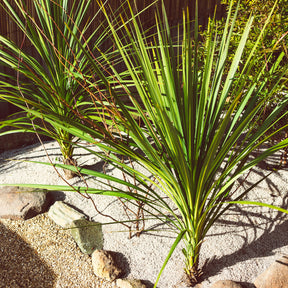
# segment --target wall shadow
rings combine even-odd
[[[16,233],[7,229],[0,221],[0,278],[1,280],[0,287],[38,287],[53,288],[56,281],[56,275],[52,269],[48,267],[48,265],[41,260],[37,254],[38,253]]]

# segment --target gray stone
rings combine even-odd
[[[288,288],[288,256],[283,256],[274,262],[268,269],[258,276],[254,283],[255,287],[258,288]]]
[[[142,280],[134,279],[117,279],[116,281],[116,285],[120,288],[147,288],[147,286],[140,281]]]
[[[61,201],[56,201],[50,208],[48,212],[48,214],[49,218],[53,220],[55,223],[63,228],[67,228],[71,227],[72,223],[74,220],[85,219],[85,215],[75,210],[75,209]]]
[[[90,255],[92,254],[94,250],[103,248],[103,239],[102,226],[100,223],[94,222],[89,221],[85,219],[80,219],[72,221],[72,222],[70,231],[72,236],[80,249],[82,253]]]
[[[6,186],[1,188],[0,189],[0,218],[3,218],[15,220],[26,220],[46,211],[51,201],[50,197],[48,197],[48,191],[44,189],[39,189],[23,187],[13,186]]]
[[[236,282],[229,280],[221,280],[216,282],[210,287],[213,288],[242,288],[242,285]]]
[[[94,274],[99,277],[109,281],[113,281],[118,278],[118,277],[122,272],[122,270],[116,265],[115,261],[112,256],[111,252],[103,250],[95,250],[92,254],[92,265]]]

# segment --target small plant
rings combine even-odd
[[[86,30],[91,31],[91,26],[95,27],[94,19],[100,14],[96,13],[88,22],[89,11],[91,0],[69,3],[69,1],[59,0],[52,1],[48,0],[33,1],[34,7],[28,9],[23,0],[13,0],[13,3],[4,0],[2,5],[11,18],[23,32],[24,38],[20,46],[0,35],[0,43],[4,48],[0,53],[0,64],[9,68],[6,73],[0,74],[0,98],[20,107],[23,111],[16,113],[13,118],[0,122],[0,127],[11,126],[15,129],[2,132],[0,135],[22,132],[29,132],[49,136],[57,141],[60,147],[65,165],[71,165],[76,167],[77,163],[73,156],[74,148],[80,138],[75,136],[66,129],[51,124],[45,120],[45,115],[63,117],[67,122],[84,121],[88,114],[93,120],[84,123],[94,129],[106,133],[106,137],[111,134],[110,130],[112,121],[107,124],[104,118],[109,118],[109,103],[104,95],[97,86],[97,93],[89,84],[94,77],[90,74],[86,84],[78,79],[84,73],[89,73],[89,66],[78,41],[84,41],[86,46],[93,39],[91,50],[97,54],[97,50],[109,37],[105,38],[102,31],[106,29],[98,18],[99,27],[94,29],[92,34],[88,34]],[[136,210],[126,202],[120,199],[128,219],[134,216],[139,220],[135,222],[122,223],[129,229],[130,238],[134,230],[138,236],[144,226],[142,203],[138,203]],[[63,169],[67,179],[79,174],[79,170]],[[109,45],[106,56],[114,54]],[[103,110],[103,115],[98,116],[95,111]],[[24,42],[28,42],[29,49],[22,47]],[[80,71],[76,78],[73,71]],[[96,99],[94,93],[102,95]],[[107,106],[106,113],[102,107]],[[98,52],[100,60],[102,53]],[[114,56],[114,63],[118,63]],[[57,162],[62,161],[58,157]],[[25,115],[24,111],[28,111]]]
[[[86,88],[79,84],[69,73],[78,70],[85,72],[87,63],[83,59],[83,54],[75,38],[83,39],[93,20],[88,21],[86,16],[90,6],[91,1],[74,1],[69,5],[69,1],[59,0],[49,0],[33,1],[34,13],[32,8],[28,9],[24,0],[16,0],[10,1],[4,0],[0,3],[11,19],[23,33],[23,42],[18,46],[8,39],[0,35],[0,44],[2,48],[0,52],[0,65],[8,67],[7,72],[0,74],[0,99],[10,102],[24,110],[27,108],[52,114],[54,113],[71,121],[81,121],[75,115],[76,111],[81,111],[83,117],[91,111],[90,107],[93,102]],[[20,114],[16,118],[1,122],[2,127],[11,126],[15,128],[4,133],[31,132],[47,135],[58,141],[63,157],[63,163],[74,165],[77,163],[73,158],[74,143],[77,142],[77,138],[66,130],[49,124],[45,120],[41,115],[36,117],[34,113]],[[86,44],[93,38],[95,47],[103,41],[97,28],[91,35],[87,35]],[[28,43],[29,49],[22,48],[24,43]],[[93,37],[97,33],[98,38]],[[67,177],[71,177],[68,172]]]
[[[68,116],[51,115],[43,111],[25,110],[35,116],[42,117],[50,124],[66,131],[101,149],[97,151],[85,147],[87,151],[96,155],[124,173],[124,179],[86,169],[79,169],[82,174],[94,177],[107,188],[36,185],[44,188],[117,196],[129,201],[139,201],[145,204],[144,211],[151,213],[159,220],[166,222],[178,234],[155,283],[156,287],[163,269],[180,240],[184,241],[185,270],[192,284],[197,283],[201,274],[199,259],[202,244],[208,231],[219,217],[233,205],[238,204],[260,205],[277,209],[288,214],[285,209],[262,203],[241,200],[259,182],[254,184],[239,195],[233,194],[233,185],[238,178],[267,157],[288,144],[287,139],[272,146],[256,156],[252,154],[278,131],[269,133],[266,132],[285,115],[282,113],[287,105],[287,96],[283,98],[259,126],[253,125],[255,119],[278,90],[283,75],[277,75],[277,80],[268,92],[263,93],[269,79],[258,81],[264,73],[265,67],[261,67],[253,76],[252,81],[250,71],[258,59],[257,52],[261,42],[261,36],[269,22],[272,12],[268,16],[267,21],[244,62],[240,62],[253,22],[253,16],[249,17],[234,54],[229,54],[230,41],[234,30],[237,17],[238,5],[233,16],[231,3],[224,29],[220,36],[213,20],[209,21],[207,37],[204,44],[199,42],[197,8],[194,22],[190,22],[188,12],[183,15],[183,25],[178,27],[179,34],[176,43],[174,43],[162,1],[162,9],[156,12],[156,30],[154,35],[147,35],[141,26],[137,15],[127,1],[129,10],[121,15],[113,15],[104,4],[99,3],[108,23],[107,33],[112,36],[117,52],[125,67],[120,73],[106,54],[102,55],[106,62],[104,67],[90,51],[87,44],[78,43],[82,48],[83,56],[89,62],[91,70],[86,74],[80,70],[66,71],[75,81],[89,83],[89,88],[99,92],[99,83],[91,78],[91,73],[98,76],[102,85],[106,87],[107,102],[98,113],[98,118],[102,115],[104,130],[97,129],[92,117],[84,118],[80,110],[75,114],[84,121],[72,121]],[[59,164],[54,166],[75,170],[77,168]],[[130,159],[134,165],[122,160]],[[280,59],[270,64],[276,66]],[[96,101],[101,94],[95,94]],[[123,186],[130,188],[126,192]],[[123,99],[123,94],[130,99]],[[200,58],[200,51],[204,57]]]

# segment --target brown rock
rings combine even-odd
[[[256,278],[254,285],[258,288],[288,288],[288,256],[284,256],[274,262],[269,268]]]
[[[103,250],[95,250],[92,254],[92,263],[94,274],[99,277],[105,279],[109,281],[114,281],[122,272],[120,268],[116,266],[116,265],[111,252]]]
[[[6,186],[1,188],[0,189],[0,218],[3,218],[15,220],[26,220],[46,211],[51,200],[47,196],[47,190],[21,187],[13,186]]]
[[[147,286],[140,281],[142,280],[134,279],[117,279],[116,284],[119,288],[147,288]]]
[[[242,285],[236,282],[229,280],[221,280],[216,282],[210,287],[213,288],[242,288]]]

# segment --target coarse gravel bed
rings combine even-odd
[[[91,266],[91,257],[82,253],[77,247],[71,235],[66,230],[60,229],[45,213],[28,220],[22,221],[15,221],[4,219],[0,220],[0,281],[0,287],[27,288],[71,287],[112,288],[116,287],[115,283],[110,283],[94,276]]]

